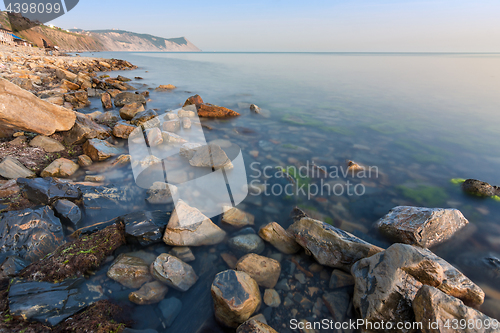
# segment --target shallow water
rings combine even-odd
[[[294,205],[299,205],[315,216],[380,246],[388,246],[388,242],[374,231],[372,225],[391,208],[398,205],[459,208],[471,223],[464,231],[448,242],[431,250],[456,266],[486,290],[487,301],[481,310],[500,319],[500,301],[496,295],[500,274],[476,274],[483,268],[478,262],[487,254],[500,253],[500,202],[465,195],[456,184],[449,181],[453,178],[477,178],[495,185],[500,185],[500,113],[498,109],[500,102],[500,54],[370,54],[326,53],[115,53],[103,52],[94,56],[126,59],[140,68],[119,73],[128,77],[144,77],[131,83],[141,89],[154,88],[161,84],[174,84],[178,88],[171,92],[152,92],[147,107],[162,111],[176,109],[191,95],[198,94],[207,102],[231,108],[241,113],[241,117],[225,120],[202,120],[213,130],[205,130],[206,140],[224,139],[241,146],[249,182],[267,180],[269,192],[274,186],[275,194],[249,195],[240,207],[256,216],[255,230],[272,221],[289,226],[288,214]],[[192,266],[201,278],[191,290],[183,294],[171,291],[166,295],[178,297],[183,303],[183,310],[172,327],[164,332],[196,332],[206,320],[206,332],[220,329],[212,320],[210,286],[214,273],[228,268],[218,254],[227,250],[223,243],[217,246],[193,249],[196,259]],[[289,181],[272,169],[272,178],[266,179],[258,174],[266,167],[298,167],[312,162],[331,171],[345,169],[347,159],[379,170],[371,178],[332,176],[322,180],[338,191],[314,196],[277,194]],[[123,290],[105,278],[106,266],[94,278],[115,291],[109,295],[134,309],[135,328],[162,328],[156,319],[154,306],[135,306],[127,300],[128,290]],[[280,331],[288,331],[280,325],[292,316],[281,307],[271,313],[270,324]],[[129,185],[134,182],[130,169],[112,175],[113,185]],[[131,210],[160,209],[145,204],[142,199],[127,208],[113,213],[117,216]],[[299,184],[321,184],[321,178],[299,177]],[[263,109],[264,116],[250,113],[248,103],[255,103]],[[144,250],[157,254],[168,250],[167,246],[158,244]],[[349,195],[347,181],[354,185],[360,184],[358,194]],[[286,277],[289,270],[288,256],[283,257],[282,277]],[[101,110],[100,101],[95,99],[85,112]],[[277,252],[268,245],[263,255]],[[308,316],[306,309],[298,311],[304,319]],[[197,313],[200,320],[188,320]],[[119,252],[137,250],[126,247]]]

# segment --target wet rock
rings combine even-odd
[[[117,122],[113,129],[113,135],[120,138],[127,139],[130,135],[136,128],[136,126],[129,124],[128,123],[123,121],[118,121],[120,122]]]
[[[168,253],[178,258],[187,263],[195,260],[195,256],[194,255],[189,247],[173,247],[171,251]]]
[[[476,285],[451,265],[428,250],[404,244],[394,244],[386,250],[364,259],[360,260],[353,265],[351,272],[355,279],[355,288],[353,302],[354,306],[365,320],[372,322],[388,321],[393,323],[400,322],[414,322],[415,320],[411,305],[419,289],[424,285],[436,287],[450,295],[461,299],[468,305],[480,305],[484,299],[484,292]]]
[[[197,106],[202,104],[204,103],[202,99],[199,95],[196,95],[189,97],[185,102],[183,106],[193,105]]]
[[[18,194],[20,193],[20,189],[18,185],[17,184],[16,179],[12,179],[0,185],[0,198],[5,198],[12,195]]]
[[[183,129],[190,129],[192,125],[191,119],[190,119],[186,117],[182,119],[182,125]]]
[[[98,269],[104,260],[109,256],[119,247],[125,243],[124,232],[124,228],[122,224],[114,224],[91,235],[86,235],[72,242],[60,246],[48,256],[39,261],[33,263],[21,272],[19,276],[28,280],[45,281],[61,281],[68,278],[79,277],[91,271]]]
[[[266,241],[270,243],[277,249],[282,252],[286,254],[293,254],[298,252],[302,248],[295,240],[282,226],[275,222],[271,222],[259,230],[259,236]]]
[[[16,159],[10,156],[6,156],[0,164],[0,176],[8,179],[29,178],[35,177],[36,175],[34,172],[28,169]]]
[[[254,104],[251,104],[250,107],[250,111],[251,111],[258,114],[260,113],[261,108]]]
[[[100,125],[96,123],[86,116],[82,114],[77,113],[76,121],[70,131],[65,133],[64,143],[68,145],[83,144],[86,140],[95,138],[100,139],[105,139],[109,137],[111,132],[110,128],[106,126]]]
[[[51,135],[57,131],[67,131],[75,124],[75,112],[42,100],[31,93],[0,77],[0,103],[3,107],[0,111],[0,124],[8,128],[15,128],[44,135]]]
[[[137,126],[141,126],[141,125],[145,128],[149,128],[157,126],[160,122],[158,118],[155,117],[157,117],[157,113],[153,110],[147,110],[138,113],[131,119],[130,123]]]
[[[105,176],[101,175],[88,175],[84,177],[84,182],[103,182],[106,178]]]
[[[147,191],[148,197],[146,200],[151,204],[167,204],[173,202],[173,198],[177,196],[178,190],[176,186],[171,184],[167,184],[163,182],[154,182],[150,189]]]
[[[58,200],[54,203],[53,207],[55,211],[55,215],[65,224],[75,228],[77,224],[81,221],[82,217],[81,211],[77,205],[72,202],[68,200],[62,199],[63,200]]]
[[[147,142],[150,148],[151,147],[152,147],[160,145],[163,141],[162,133],[160,129],[156,127],[153,128],[148,129],[145,131]]]
[[[182,302],[178,299],[174,297],[169,298],[164,300],[159,303],[158,308],[161,313],[162,321],[166,327],[170,327],[173,323],[181,311],[182,307]]]
[[[167,91],[171,90],[176,89],[176,86],[175,86],[171,84],[166,84],[168,85],[161,85],[156,88],[155,91]]]
[[[277,333],[277,331],[273,329],[273,328],[262,322],[254,319],[249,319],[251,320],[248,320],[242,324],[237,328],[236,333]]]
[[[320,264],[349,271],[351,266],[357,261],[363,258],[371,256],[383,250],[349,233],[323,222],[312,219],[308,217],[303,217],[289,227],[288,232],[293,235],[297,243],[309,251]]]
[[[276,290],[272,289],[266,289],[264,293],[264,298],[263,296],[264,302],[265,304],[270,307],[277,307],[281,304],[281,300],[279,295]]]
[[[30,262],[21,258],[17,256],[8,256],[0,266],[0,279],[7,279],[16,275],[23,269],[28,266]]]
[[[485,182],[479,180],[473,179],[468,179],[461,185],[463,190],[468,193],[479,196],[483,196],[488,197],[496,195],[500,195],[500,189]]]
[[[258,284],[260,286],[270,289],[274,288],[274,287],[278,281],[281,271],[281,266],[279,262],[273,259],[265,257],[252,253],[250,253],[240,258],[236,265],[236,270],[245,272],[251,276]]]
[[[434,246],[443,242],[451,238],[456,232],[464,227],[468,224],[467,220],[459,210],[455,209],[429,208],[404,206],[399,206],[394,208],[386,215],[377,222],[377,226],[381,233],[397,242],[428,247]]]
[[[120,75],[118,75],[117,78],[117,80],[124,82],[128,82],[132,80],[128,78]]]
[[[118,111],[112,110],[114,111],[108,111],[101,114],[95,117],[95,120],[98,122],[107,124],[108,123],[114,123],[121,120],[121,119],[120,115]]]
[[[7,255],[16,255],[29,261],[34,261],[43,257],[54,250],[60,245],[64,243],[64,236],[60,220],[55,216],[51,208],[47,206],[29,208],[18,211],[3,212],[0,216],[1,223],[0,228],[0,254]]]
[[[138,195],[140,190],[135,187],[127,186],[113,187],[89,185],[91,186],[80,185],[79,187],[82,192],[83,209],[85,213],[85,220],[86,224],[109,220],[116,217],[117,211],[130,211],[130,203],[133,202]]]
[[[223,118],[230,117],[239,116],[240,114],[230,109],[207,103],[204,103],[197,106],[197,110],[198,114],[199,117],[218,118]]]
[[[106,141],[97,139],[90,139],[83,145],[83,149],[84,153],[88,156],[94,161],[102,161],[114,156],[126,153],[122,148],[119,148],[113,145]]]
[[[198,148],[193,156],[189,161],[190,165],[196,167],[204,167],[211,168],[216,170],[224,167],[228,168],[232,168],[231,160],[227,157],[226,153],[221,149],[221,147],[215,144],[210,144]]]
[[[198,277],[191,266],[187,264],[178,258],[166,253],[164,253],[159,255],[151,265],[150,270],[152,275],[161,282],[175,289],[182,291],[186,291],[194,285],[198,279]]]
[[[167,132],[175,132],[179,131],[180,127],[180,121],[177,119],[173,119],[175,120],[171,120],[163,122],[162,127],[163,130]]]
[[[197,149],[203,146],[202,144],[198,143],[184,143],[180,148],[180,155],[189,160],[193,157],[196,152]]]
[[[70,160],[64,158],[60,158],[55,160],[49,165],[40,173],[41,177],[57,177],[61,178],[68,177],[72,175],[79,169],[79,165]]]
[[[120,254],[111,265],[107,273],[108,277],[128,288],[140,288],[144,284],[153,280],[153,278],[149,271],[149,268],[146,262],[142,259],[124,254]]]
[[[167,245],[178,246],[193,246],[212,245],[220,243],[224,238],[226,233],[216,225],[208,218],[197,209],[189,206],[181,200],[179,200],[167,226],[163,239]]]
[[[117,94],[114,98],[114,103],[116,107],[121,107],[125,105],[133,103],[137,103],[146,104],[146,101],[144,96],[140,94],[136,94],[131,92],[124,92]]]
[[[60,182],[52,178],[37,178],[33,179],[19,178],[17,181],[18,185],[22,188],[25,196],[32,202],[36,204],[49,205],[60,199],[66,199],[72,201],[74,201],[80,198],[82,194],[78,187],[74,186],[73,184]]]
[[[101,102],[103,106],[104,109],[109,109],[113,107],[113,106],[110,94],[108,93],[103,93],[101,96]]]
[[[223,260],[227,265],[229,268],[234,269],[235,269],[237,261],[238,261],[237,257],[229,253],[221,253],[221,256]]]
[[[332,289],[336,289],[346,287],[354,286],[355,283],[354,278],[350,273],[346,273],[338,269],[334,269],[332,272],[329,283],[329,288]]]
[[[241,235],[233,237],[228,241],[228,246],[234,251],[238,253],[243,253],[245,254],[250,253],[254,253],[259,254],[265,249],[265,245],[261,238],[257,235],[253,234],[244,234],[246,235]]]
[[[128,298],[132,302],[139,305],[154,304],[159,302],[163,300],[168,291],[168,287],[162,283],[158,281],[154,281],[145,284],[138,290],[130,293]]]
[[[84,154],[78,156],[78,164],[82,167],[84,167],[92,165],[93,163],[92,159],[88,156]]]
[[[57,152],[65,150],[65,148],[60,142],[56,140],[42,135],[38,135],[30,141],[29,145],[33,147],[38,147],[43,149],[47,152]]]
[[[177,114],[179,118],[192,118],[196,117],[196,112],[195,112],[191,110],[180,109]]]
[[[254,225],[254,221],[255,217],[251,214],[243,211],[235,207],[226,206],[222,208],[226,211],[222,214],[222,222],[233,226],[239,228],[250,225]]]
[[[257,282],[250,277],[247,273],[239,271],[227,270],[216,275],[211,287],[211,291],[214,302],[215,315],[218,321],[230,327],[236,328],[240,324],[246,321],[261,305],[261,296]]]
[[[145,111],[143,104],[139,102],[135,102],[133,103],[127,104],[120,109],[120,117],[126,120],[132,120],[135,116],[137,113]]]
[[[322,298],[325,305],[336,322],[346,322],[351,316],[352,311],[351,296],[347,292],[342,290],[332,292],[323,294]]]
[[[447,295],[438,289],[430,286],[424,285],[417,293],[413,302],[413,307],[416,321],[421,322],[423,327],[422,332],[426,333],[453,332],[467,333],[492,332],[498,332],[498,325],[493,324],[496,320],[466,305],[458,299]],[[465,327],[458,324],[459,323],[465,323]],[[485,326],[490,322],[489,329]],[[453,323],[458,323],[454,327]]]
[[[186,140],[180,136],[176,134],[169,132],[161,131],[164,142],[168,143],[169,144],[179,144],[186,143]]]
[[[74,91],[76,92],[72,92],[64,94],[64,99],[67,103],[68,102],[72,104],[74,108],[78,109],[83,108],[90,105],[90,101],[88,100],[88,96],[86,91]]]

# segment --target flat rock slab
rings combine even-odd
[[[8,179],[27,178],[32,178],[36,176],[34,172],[28,169],[16,159],[12,157],[8,156],[0,163],[0,176]]]
[[[464,227],[469,223],[460,211],[456,209],[428,208],[405,206],[399,206],[394,208],[386,215],[377,222],[377,226],[381,233],[393,240],[397,242],[421,246],[426,248],[437,245],[451,238],[456,232]]]
[[[306,217],[302,218],[290,226],[287,231],[294,236],[296,242],[309,251],[320,264],[331,267],[338,268],[348,271],[355,262],[363,258],[369,257],[379,252],[383,251],[383,249],[369,243],[349,233],[323,222]]]
[[[72,161],[65,158],[60,158],[55,160],[49,165],[40,173],[41,177],[54,177],[63,178],[68,177],[72,175],[79,169],[79,165]]]
[[[23,178],[17,179],[17,183],[23,190],[25,196],[32,202],[36,204],[50,205],[60,199],[66,199],[72,201],[79,199],[82,195],[82,193],[78,187],[69,183],[60,182],[53,178],[49,177],[47,178],[41,178],[29,179]]]
[[[125,150],[121,148],[115,146],[106,141],[97,139],[91,139],[86,142],[83,146],[83,150],[86,155],[90,157],[94,161],[102,161],[114,156],[120,155],[125,153]]]
[[[81,211],[77,205],[70,201],[65,199],[60,199],[62,200],[57,200],[53,206],[56,216],[60,218],[61,222],[76,229],[77,224],[81,221],[82,217]]]
[[[65,150],[65,148],[60,142],[56,140],[42,135],[38,135],[30,141],[29,145],[33,147],[38,147],[43,149],[47,152],[57,152]]]
[[[166,253],[164,253],[159,255],[151,265],[150,270],[152,275],[161,282],[175,289],[185,292],[195,284],[198,279],[198,277],[191,266],[178,258]]]

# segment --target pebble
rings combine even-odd
[[[277,307],[281,304],[281,300],[279,295],[276,290],[272,289],[266,289],[264,293],[264,303],[270,307]]]

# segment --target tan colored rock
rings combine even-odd
[[[49,165],[41,172],[41,177],[54,177],[63,178],[68,177],[72,175],[79,169],[79,165],[70,160],[64,158],[60,158],[55,160]]]
[[[180,148],[180,155],[184,157],[189,160],[193,157],[197,149],[203,146],[202,144],[198,143],[184,143]]]
[[[235,207],[226,206],[222,208],[226,211],[222,214],[222,222],[233,226],[239,228],[250,225],[254,225],[254,221],[255,217],[251,214],[243,211]]]
[[[233,166],[231,160],[227,156],[225,152],[221,148],[221,147],[215,144],[210,144],[198,148],[193,156],[189,161],[190,165],[196,167],[201,167],[212,168],[216,170],[222,168],[232,168]]]
[[[268,325],[260,321],[253,319],[249,319],[238,327],[236,331],[236,333],[276,333],[278,332]]]
[[[78,156],[78,164],[82,167],[84,167],[92,165],[93,162],[91,158],[88,156],[84,154]]]
[[[264,287],[270,289],[274,288],[279,278],[281,271],[281,267],[280,263],[276,260],[255,254],[256,253],[251,253],[246,255],[239,259],[236,265],[236,270],[245,272],[251,276],[259,285]]]
[[[149,147],[159,146],[162,142],[163,144],[163,138],[161,130],[157,127],[152,128],[146,129],[145,134]]]
[[[36,177],[36,174],[32,171],[28,169],[21,163],[16,159],[10,156],[6,156],[0,164],[0,176],[8,179],[27,178],[31,178]]]
[[[175,86],[171,84],[166,84],[168,85],[161,85],[154,90],[159,91],[166,91],[176,89],[176,86]]]
[[[111,95],[110,97],[109,93],[103,93],[101,96],[101,102],[104,108],[105,109],[109,109],[113,107],[113,105],[111,99]]]
[[[120,138],[127,139],[130,135],[136,128],[136,126],[126,123],[128,122],[122,121],[118,121],[113,128],[113,135]]]
[[[41,100],[31,93],[18,87],[4,79],[0,78],[0,125],[10,128],[15,128],[48,136],[58,131],[66,131],[72,128],[75,122],[76,116],[74,112],[48,102]]]
[[[142,305],[153,304],[157,303],[163,300],[168,291],[168,287],[164,284],[158,281],[155,281],[144,284],[139,290],[130,293],[128,297],[130,301],[136,304]]]
[[[61,68],[57,68],[56,71],[56,76],[60,79],[64,79],[72,82],[76,81],[77,77],[77,75]]]
[[[68,93],[64,94],[64,100],[67,102],[71,103],[72,106],[77,109],[83,108],[90,105],[90,101],[88,100],[88,96],[86,91],[75,91]]]
[[[281,300],[279,295],[275,289],[266,289],[264,293],[264,298],[263,296],[264,302],[265,304],[270,307],[277,307],[281,304]]]
[[[79,85],[69,81],[65,79],[63,79],[61,83],[61,88],[71,90],[76,90],[80,89],[80,87]]]
[[[150,266],[150,271],[154,278],[163,283],[171,287],[181,291],[187,291],[198,281],[198,277],[192,267],[178,258],[172,255],[162,252]]]
[[[143,259],[137,257],[133,257],[125,254],[120,254],[111,265],[107,273],[107,276],[117,282],[129,288],[140,288],[144,284],[153,280],[153,276],[149,273],[149,267]]]
[[[277,249],[282,252],[286,254],[293,254],[298,252],[302,247],[295,241],[294,237],[287,232],[282,226],[275,222],[271,222],[259,230],[259,236],[266,241],[270,243]]]
[[[56,140],[42,135],[38,135],[30,141],[29,145],[33,147],[38,147],[43,149],[47,152],[57,152],[65,150],[65,148],[60,142]]]
[[[125,120],[130,120],[134,118],[134,117],[137,113],[145,111],[143,104],[139,102],[132,102],[134,103],[127,104],[123,106],[120,110],[120,116]]]
[[[88,156],[94,161],[102,161],[107,159],[113,156],[120,155],[124,153],[124,149],[116,147],[108,142],[103,140],[95,139],[90,139],[83,145],[83,149],[84,153]]]
[[[199,117],[218,118],[223,118],[230,117],[239,116],[240,114],[232,110],[227,108],[214,105],[208,103],[204,103],[197,106],[197,112]]]
[[[211,291],[214,302],[215,315],[217,320],[226,326],[236,328],[240,324],[248,320],[255,311],[258,310],[261,304],[261,296],[257,282],[244,272],[231,270],[226,270],[216,275],[211,287]]]

